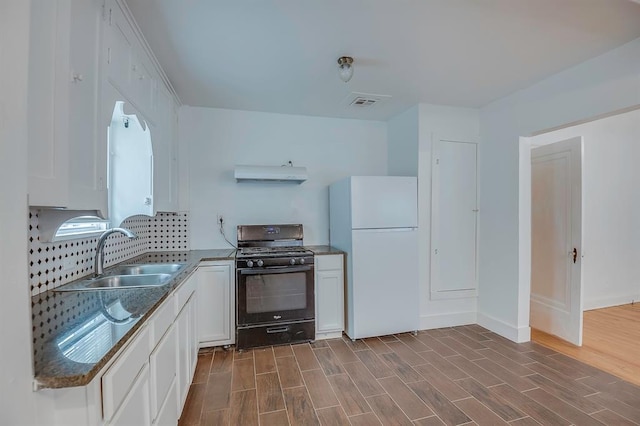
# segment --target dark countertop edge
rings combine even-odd
[[[347,253],[330,245],[305,245],[305,249],[306,248],[311,251],[316,255],[322,255],[343,254]]]
[[[206,261],[235,260],[235,249],[228,249],[229,254],[218,256],[210,253],[217,250],[193,250],[188,252],[192,258],[185,268],[174,277],[171,282],[166,284],[167,289],[132,328],[124,334],[116,344],[86,373],[75,375],[46,376],[40,375],[35,375],[34,379],[39,389],[60,389],[72,387],[85,386],[89,384],[98,374],[113,358],[117,354],[129,343],[131,339],[137,332],[148,320],[173,291],[192,274],[201,262]],[[148,253],[128,259],[118,264],[128,264],[133,263],[138,259],[153,253],[157,253],[161,254],[164,252],[148,252]]]
[[[48,388],[51,389],[61,389],[70,387],[87,386],[97,375],[112,359],[122,349],[129,343],[131,339],[146,322],[146,321],[168,297],[172,290],[171,288],[161,297],[158,300],[132,328],[126,333],[122,337],[89,371],[83,374],[60,376],[36,376],[35,379],[40,389]]]

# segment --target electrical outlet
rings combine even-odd
[[[224,219],[222,215],[220,214],[218,214],[217,217],[217,223],[220,225],[224,223]]]

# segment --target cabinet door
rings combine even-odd
[[[123,93],[128,94],[132,92],[132,80],[133,52],[135,40],[135,36],[116,0],[107,0],[105,7],[105,12],[107,16],[108,25],[105,32],[105,41],[103,49],[105,56],[105,69],[106,77],[111,84]]]
[[[67,207],[68,199],[69,166],[67,129],[68,121],[66,106],[68,102],[68,80],[70,16],[70,3],[44,1],[34,2],[30,18],[29,75],[28,107],[29,117],[37,118],[37,125],[30,125],[28,131],[29,205]]]
[[[176,395],[177,387],[174,379],[173,387],[172,385],[169,392],[160,410],[158,415],[152,424],[155,426],[177,426],[179,416],[178,407],[175,402],[176,400]]]
[[[190,341],[194,339],[190,316],[191,308],[193,296],[182,308],[176,320],[175,326],[176,326],[178,346],[177,347],[177,382],[176,386],[177,392],[177,403],[178,411],[181,412],[184,405],[191,381],[191,346]]]
[[[167,90],[163,88],[159,91],[157,115],[157,125],[151,127],[151,136],[153,148],[154,170],[154,198],[155,206],[158,211],[170,212],[174,212],[178,210],[177,186],[178,179],[177,172],[177,145],[174,136],[174,128],[176,119],[173,99]]]
[[[207,266],[200,266],[197,271],[198,277],[198,287],[197,291],[198,297],[198,335],[201,346],[213,346],[234,343],[235,331],[234,310],[231,305],[235,303],[234,297],[235,293],[233,275],[233,262],[212,263]]]
[[[196,296],[192,297],[188,306],[189,310],[188,314],[189,318],[189,327],[190,353],[191,357],[189,377],[189,383],[194,375],[197,363],[199,347],[198,326],[199,319],[198,316],[197,290],[196,292]],[[236,310],[232,309],[231,315],[233,320],[235,311]],[[232,335],[232,341],[235,341],[234,332]],[[235,327],[235,321],[234,325],[231,327]],[[232,303],[234,303],[232,298]]]
[[[344,289],[342,271],[333,270],[329,271],[318,271],[316,274],[316,293],[317,307],[316,312],[317,332],[338,331],[342,331],[344,324],[344,312],[343,295]]]
[[[30,88],[28,101],[29,115],[37,118],[38,124],[29,128],[29,203],[34,206],[63,207],[73,210],[98,210],[101,215],[106,215],[106,128],[100,126],[100,49],[102,25],[101,0],[62,0],[54,2],[38,1],[32,12],[29,79]]]
[[[139,43],[136,43],[133,55],[132,72],[132,87],[131,98],[141,111],[153,121],[158,122],[156,115],[156,104],[157,82],[152,71],[152,67],[147,57],[145,52],[141,50]]]
[[[140,426],[151,425],[149,389],[149,371],[148,364],[146,364],[135,380],[132,387],[128,393],[125,399],[113,418],[108,424],[115,426],[129,426],[133,425]]]
[[[176,349],[177,345],[175,327],[173,324],[151,354],[149,362],[151,373],[151,408],[152,418],[157,418],[163,403],[171,391],[171,386],[175,387],[175,382],[177,359],[177,353]],[[175,393],[173,393],[174,397],[172,401],[175,405]]]
[[[102,23],[102,2],[98,0],[75,0],[71,2],[69,80],[69,106],[68,110],[70,194],[69,209],[97,209],[106,213],[107,196],[106,187],[107,163],[106,159],[107,153],[106,143],[107,129],[100,126],[99,114],[101,114],[100,106],[100,51]]]
[[[147,370],[147,380],[148,378],[148,366],[150,342],[149,335],[149,328],[144,326],[138,335],[128,346],[102,377],[101,381],[102,387],[102,394],[103,411],[105,420],[110,420],[123,404],[134,385],[134,378],[140,375],[142,370]]]

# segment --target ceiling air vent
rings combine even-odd
[[[379,104],[392,97],[388,95],[382,95],[352,92],[345,100],[344,104],[349,107],[358,108],[370,108]]]

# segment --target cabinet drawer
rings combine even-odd
[[[343,269],[343,255],[320,255],[315,257],[315,266],[316,270],[330,270]]]
[[[173,322],[175,318],[174,305],[171,299],[174,296],[169,296],[163,303],[161,307],[155,312],[151,320],[150,329],[151,327],[151,336],[150,347],[152,351]]]
[[[145,327],[130,345],[124,352],[102,377],[103,401],[103,411],[105,420],[110,420],[131,388],[137,375],[147,363],[149,356],[149,328]]]

